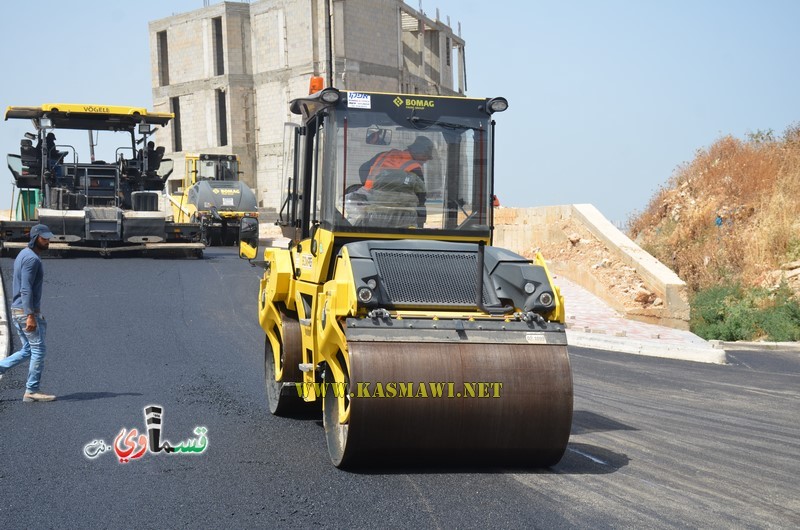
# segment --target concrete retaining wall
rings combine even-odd
[[[549,243],[566,244],[569,235],[562,230],[565,221],[577,222],[606,246],[612,255],[628,266],[634,268],[643,281],[647,289],[657,294],[664,302],[663,306],[626,310],[593,275],[591,270],[582,270],[572,263],[547,260],[554,272],[567,278],[588,290],[630,318],[642,321],[685,330],[689,329],[688,287],[676,274],[631,240],[611,223],[593,206],[588,204],[527,208],[500,208],[495,211],[495,228],[494,245],[523,254]]]

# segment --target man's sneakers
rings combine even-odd
[[[54,401],[56,398],[56,396],[42,393],[38,392],[25,392],[23,398],[23,402],[45,402]]]

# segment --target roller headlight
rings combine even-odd
[[[323,101],[327,103],[334,104],[339,101],[340,95],[338,91],[329,88],[324,90],[320,96]]]
[[[371,279],[369,279],[366,283],[367,285],[371,290],[375,290],[377,286],[377,281],[373,278]]]
[[[500,97],[496,97],[488,100],[486,104],[486,111],[488,114],[492,114],[496,112],[502,112],[508,109],[508,101],[504,98]]]
[[[534,284],[530,282],[527,282],[524,287],[524,291],[529,295],[534,293],[535,289],[536,288]]]
[[[359,301],[363,303],[369,303],[373,298],[374,294],[372,290],[368,287],[362,287],[357,290],[357,296]]]
[[[550,292],[545,292],[540,295],[539,299],[539,303],[545,306],[550,306],[553,302],[553,296]]]

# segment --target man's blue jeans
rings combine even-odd
[[[26,392],[38,392],[46,351],[45,343],[46,327],[46,319],[40,314],[36,314],[37,328],[31,332],[25,331],[27,316],[14,314],[12,320],[22,343],[22,348],[5,359],[0,360],[0,375],[30,357],[29,373],[26,388]]]

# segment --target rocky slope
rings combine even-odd
[[[698,151],[694,160],[680,167],[665,186],[654,196],[646,210],[630,221],[629,236],[641,246],[675,271],[694,292],[716,285],[738,283],[744,286],[755,286],[776,289],[782,282],[790,287],[797,296],[800,291],[800,123],[776,139],[771,132],[753,134],[747,141],[725,136],[706,149]]]

